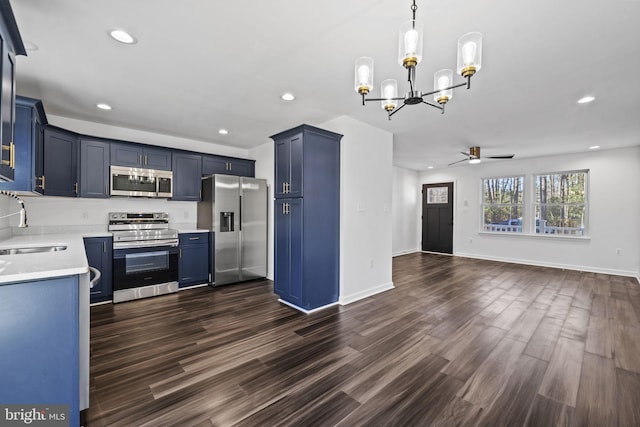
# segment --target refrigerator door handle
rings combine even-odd
[[[239,197],[239,216],[240,220],[239,225],[239,231],[242,231],[242,225],[244,221],[243,214],[243,210],[242,212],[243,206],[243,197],[241,194]]]

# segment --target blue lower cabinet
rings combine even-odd
[[[4,405],[19,405],[27,411],[47,405],[68,405],[68,425],[79,426],[79,313],[78,276],[68,276],[59,278],[6,284],[0,284],[0,341],[2,348],[0,352],[0,402]]]
[[[101,272],[101,279],[90,289],[90,302],[93,303],[108,301],[112,299],[113,291],[112,266],[112,248],[113,246],[112,237],[98,237],[94,238],[84,238],[85,250],[89,266],[95,268]]]
[[[179,235],[180,246],[179,247],[179,287],[182,288],[196,285],[209,283],[209,233],[204,232],[200,233],[185,233]]]

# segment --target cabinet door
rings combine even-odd
[[[142,166],[145,168],[163,170],[172,170],[172,154],[170,150],[162,148],[153,148],[145,147],[142,154]]]
[[[172,158],[173,182],[173,195],[172,200],[193,201],[200,201],[201,197],[201,168],[202,160],[200,155],[174,152]]]
[[[84,238],[85,250],[89,266],[96,268],[101,272],[101,280],[93,286],[90,290],[90,302],[93,303],[111,300],[113,291],[112,278],[112,238],[106,237],[101,238]]]
[[[184,287],[190,285],[208,283],[209,274],[208,255],[208,244],[193,244],[180,247],[179,280],[179,286]]]
[[[277,140],[275,144],[275,174],[276,180],[274,193],[276,197],[302,197],[303,193],[302,189],[303,183],[303,178],[302,174],[303,168],[303,137],[301,132],[289,138]]]
[[[80,144],[80,180],[79,184],[80,190],[80,197],[93,198],[109,198],[109,175],[110,153],[110,143],[92,139],[81,139]]]
[[[228,164],[227,159],[219,157],[213,156],[204,155],[202,158],[202,175],[207,176],[215,174],[229,174],[228,168]]]
[[[300,306],[304,305],[302,275],[303,270],[302,259],[303,248],[302,244],[303,198],[295,199],[279,199],[275,201],[275,245],[274,252],[275,278],[274,289],[281,299]]]
[[[14,139],[13,133],[15,118],[15,76],[14,55],[8,48],[7,42],[0,41],[1,50],[0,54],[2,59],[2,82],[0,111],[1,121],[0,138],[1,142],[0,159],[0,176],[6,180],[12,181],[14,178],[15,165],[13,161],[15,156],[12,152],[15,149],[12,147]]]
[[[32,107],[23,105],[16,105],[16,119],[14,129],[15,158],[16,166],[14,178],[14,182],[0,182],[0,189],[10,191],[33,191],[33,182],[36,175],[33,166],[33,141],[34,137],[33,132],[35,127],[33,121]]]
[[[137,167],[141,167],[143,159],[142,147],[136,144],[122,143],[111,143],[111,165]]]
[[[254,168],[255,162],[248,160],[235,159],[229,162],[229,170],[230,174],[238,176],[251,177],[255,176]]]
[[[78,154],[78,141],[76,135],[59,129],[46,128],[44,136],[44,173],[45,183],[44,194],[48,196],[60,196],[75,197],[77,194]]]

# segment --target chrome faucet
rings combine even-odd
[[[26,211],[23,200],[14,193],[5,191],[0,189],[0,194],[8,196],[16,199],[19,204],[20,204],[21,208],[18,212],[16,212],[2,216],[0,216],[0,219],[5,218],[16,215],[20,215],[20,219],[18,227],[20,228],[24,228],[28,227],[27,220],[27,216]]]

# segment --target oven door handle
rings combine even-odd
[[[135,241],[113,242],[113,249],[125,249],[142,248],[165,247],[177,247],[180,242],[176,239],[161,239],[163,240],[145,241]]]

